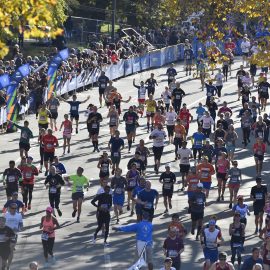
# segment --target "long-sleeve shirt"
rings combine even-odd
[[[102,194],[98,194],[91,202],[91,204],[98,208],[101,207],[101,208],[109,210],[112,206],[112,195],[110,194],[104,193],[100,193]],[[96,203],[97,202],[99,203]]]

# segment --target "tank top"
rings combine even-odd
[[[220,173],[227,173],[228,167],[228,163],[229,163],[227,159],[221,159],[217,161],[217,172]]]
[[[241,222],[240,225],[238,228],[233,227],[235,230],[231,237],[231,242],[233,247],[240,247],[242,244],[243,239],[242,234],[243,226]]]
[[[109,173],[109,163],[110,165],[109,159],[105,160],[104,159],[102,160],[100,165],[101,165],[100,171],[103,173]]]
[[[48,114],[47,110],[43,111],[44,110],[40,110],[39,113],[39,118],[38,123],[41,124],[47,124],[48,122]]]
[[[109,125],[116,125],[117,123],[117,113],[115,112],[111,114],[110,117],[109,121]]]
[[[235,207],[235,212],[239,212],[240,213],[240,217],[242,218],[246,218],[248,207],[249,206],[245,204],[242,206],[244,206],[243,208],[241,207],[237,204]]]
[[[222,269],[219,262],[217,262],[216,265],[216,270],[230,270],[229,264],[227,263],[225,263],[225,267],[223,268]]]
[[[47,233],[49,238],[53,238],[55,237],[55,233],[53,220],[52,216],[48,222],[46,219],[46,217],[43,218],[43,224],[42,222],[43,228],[43,233]]]
[[[139,175],[138,171],[134,171],[130,170],[129,173],[129,177],[130,179],[128,181],[128,185],[129,187],[133,187],[137,186],[137,179]]]
[[[71,121],[67,120],[66,120],[63,122],[64,126],[63,135],[70,135],[72,131],[72,125]]]
[[[226,141],[226,145],[229,146],[235,146],[235,136],[234,132],[228,132],[227,134]]]

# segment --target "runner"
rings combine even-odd
[[[136,152],[140,152],[140,158],[143,162],[146,169],[148,162],[148,160],[147,160],[150,155],[150,152],[148,148],[144,145],[145,143],[143,139],[141,139],[138,146],[135,151]]]
[[[56,169],[56,167],[52,165],[51,167],[50,165],[50,170],[49,174],[46,178],[44,184],[46,188],[49,192],[48,197],[49,195],[49,199],[50,205],[53,210],[53,214],[55,217],[55,213],[54,209],[56,209],[58,214],[61,218],[62,214],[62,212],[59,208],[61,192],[61,186],[63,186],[66,184],[65,183],[61,175],[57,174]]]
[[[78,210],[77,218],[77,222],[79,223],[80,221],[80,217],[82,208],[82,204],[84,197],[84,186],[87,186],[88,188],[89,184],[88,180],[83,174],[84,170],[82,167],[78,167],[76,174],[77,175],[72,175],[68,177],[67,178],[66,180],[68,185],[71,186],[72,184],[72,193],[73,209],[72,216],[73,218],[77,215],[76,214]]]
[[[186,186],[188,187],[187,189],[188,201],[194,194],[194,193],[198,191],[197,186],[199,182],[200,182],[199,177],[196,171],[196,167],[191,167],[186,179]],[[190,207],[189,205],[188,213],[190,213]]]
[[[175,67],[174,69],[174,65],[173,63],[169,65],[171,66],[167,69],[166,74],[168,77],[168,87],[170,84],[175,78],[177,74]]]
[[[120,133],[117,129],[114,136],[110,138],[108,145],[108,147],[111,153],[112,169],[112,175],[114,175],[115,169],[118,169],[119,167],[120,162],[121,158],[121,150],[125,149],[124,148],[124,140],[118,136],[120,136]]]
[[[186,184],[186,178],[189,172],[190,166],[190,159],[193,158],[192,153],[192,152],[189,148],[185,147],[187,146],[187,142],[185,141],[182,142],[182,147],[179,149],[177,153],[179,157],[180,161],[180,171],[182,179],[182,186],[181,191],[184,191]]]
[[[195,165],[197,162],[197,152],[198,154],[198,163],[202,162],[201,161],[202,153],[202,149],[204,142],[206,138],[204,134],[202,133],[202,129],[203,128],[199,127],[197,132],[193,133],[192,137],[191,138],[193,152],[193,156],[195,161]]]
[[[217,261],[218,259],[218,248],[219,246],[224,240],[221,233],[221,230],[216,228],[216,221],[214,220],[210,220],[209,223],[209,227],[204,229],[200,237],[201,244],[204,254],[205,262],[204,266],[204,270],[207,270],[211,269],[211,265]]]
[[[102,97],[103,97],[105,101],[105,89],[107,90],[108,85],[110,81],[108,77],[106,76],[104,71],[101,71],[101,74],[99,78],[98,79],[99,93],[99,97],[100,109],[102,106]],[[109,86],[112,86],[112,82],[111,85]]]
[[[243,264],[242,265],[241,270],[262,270],[263,262],[262,258],[260,256],[260,248],[256,247],[252,248],[252,255],[248,257],[245,259]],[[261,268],[258,267],[261,266]]]
[[[171,102],[171,92],[170,90],[166,85],[165,90],[161,95],[161,97],[165,105],[167,113],[169,110],[169,109]]]
[[[132,139],[135,133],[137,122],[139,118],[136,112],[134,112],[133,107],[134,106],[130,106],[128,111],[124,113],[123,119],[125,122],[126,127],[126,131],[128,143],[128,152],[130,153],[132,145]]]
[[[12,195],[11,199],[6,202],[2,210],[3,213],[6,213],[8,209],[11,205],[11,204],[15,203],[17,207],[17,212],[21,214],[23,216],[26,211],[25,207],[22,201],[18,200],[18,192],[13,192]]]
[[[258,85],[258,89],[259,99],[261,102],[261,110],[264,111],[266,110],[267,101],[269,98],[269,91],[270,85],[267,81],[267,77],[264,77],[262,83],[261,81]]]
[[[48,118],[51,117],[51,113],[50,112],[47,108],[46,104],[42,104],[40,109],[38,111],[38,125],[39,129],[44,128],[46,131],[48,128],[49,122]]]
[[[174,189],[174,185],[176,182],[176,177],[174,173],[170,171],[170,164],[166,164],[165,166],[165,170],[167,170],[161,174],[159,180],[161,184],[162,182],[162,194],[164,199],[164,203],[165,209],[164,213],[168,213],[168,206],[169,204],[169,209],[172,209],[172,198]]]
[[[166,138],[166,134],[161,124],[159,124],[151,133],[149,138],[152,139],[153,139],[153,148],[152,148],[154,155],[154,169],[156,174],[158,174],[159,169],[160,165],[160,160],[163,153],[164,146],[164,142]]]
[[[269,257],[270,251],[270,238],[269,236],[265,239],[265,243],[264,241],[262,248],[262,253],[261,251],[262,255],[263,261],[263,266],[265,270],[269,270],[270,268],[270,261]]]
[[[52,215],[53,211],[52,207],[47,207],[46,210],[46,215],[41,218],[41,219],[40,229],[42,229],[42,233],[41,237],[42,241],[44,255],[45,261],[44,268],[48,268],[50,267],[49,260],[49,255],[51,256],[52,264],[56,264],[56,259],[54,255],[53,251],[55,240],[55,230],[60,228],[60,226],[56,218]]]
[[[98,151],[96,152],[100,152],[98,145],[98,138],[100,127],[100,123],[104,120],[99,112],[97,112],[97,107],[95,106],[94,105],[93,110],[89,115],[87,121],[87,127],[89,134],[89,138],[92,139],[93,148],[94,148],[93,152]]]
[[[183,96],[185,96],[186,95],[182,88],[180,86],[180,82],[177,82],[176,85],[176,89],[175,87],[172,91],[171,98],[172,104],[176,113],[179,114],[182,102]]]
[[[253,150],[255,162],[256,168],[256,173],[258,177],[261,176],[262,169],[263,165],[264,155],[266,151],[266,145],[267,144],[263,143],[263,139],[262,137],[258,137],[256,140],[256,142],[253,146]]]
[[[189,46],[185,46],[184,51],[184,58],[186,66],[185,70],[186,72],[186,76],[188,76],[188,72],[189,70],[189,75],[191,75],[192,65],[192,61],[194,57],[194,53],[192,47],[192,46],[190,43]]]
[[[141,153],[138,151],[136,151],[135,154],[135,156],[128,161],[127,168],[129,170],[131,169],[132,165],[133,164],[135,163],[136,164],[136,168],[140,173],[140,175],[145,175],[145,168],[146,170],[144,162],[141,159]]]
[[[32,131],[29,128],[29,123],[28,121],[24,121],[24,126],[21,126],[9,120],[8,121],[7,123],[10,123],[16,127],[21,130],[21,134],[19,143],[20,157],[22,158],[23,156],[28,157],[28,153],[30,149],[30,139],[33,138],[34,138],[33,135]]]
[[[169,143],[173,143],[174,132],[175,124],[177,118],[177,114],[174,111],[173,107],[171,106],[170,105],[169,111],[166,112],[166,124],[168,136]]]
[[[199,120],[201,123],[202,121],[202,131],[207,139],[208,137],[209,139],[209,137],[211,133],[211,131],[212,125],[216,125],[215,124],[214,120],[208,111],[207,112],[206,110],[205,115],[203,115]]]
[[[203,156],[202,161],[202,163],[198,164],[196,168],[197,176],[198,174],[201,184],[202,182],[203,187],[205,190],[206,198],[208,198],[209,194],[209,190],[211,189],[212,179],[212,175],[216,174],[215,173],[215,170],[213,166],[209,161],[208,157],[207,156]]]
[[[218,257],[218,261],[213,264],[210,269],[211,270],[235,270],[235,269],[232,263],[228,262],[227,261],[227,254],[224,252],[220,252],[222,253],[219,253]],[[240,265],[239,266],[240,268]]]
[[[238,269],[240,269],[242,258],[241,254],[243,250],[243,248],[245,237],[245,224],[243,223],[241,223],[240,217],[240,213],[235,211],[233,219],[233,223],[230,224],[229,229],[229,234],[231,237],[231,242],[230,240],[231,247],[231,251],[232,255],[231,260],[233,266],[237,255]]]
[[[243,140],[242,144],[244,144],[244,147],[245,149],[249,142],[250,144],[250,137],[251,129],[253,124],[253,120],[249,112],[250,111],[245,111],[242,117],[241,118],[241,126],[242,130]]]
[[[50,129],[48,129],[47,134],[42,137],[42,143],[44,146],[44,165],[46,170],[45,172],[45,176],[49,175],[48,174],[49,164],[51,165],[53,162],[53,161],[55,154],[55,148],[59,146],[58,141],[58,140],[53,134],[52,136],[53,131]]]
[[[22,178],[22,174],[20,170],[19,169],[15,167],[15,161],[11,160],[10,162],[9,160],[9,168],[5,169],[4,173],[3,174],[3,186],[5,187],[6,191],[7,200],[10,200],[12,195],[14,192],[18,192],[19,182],[21,182]]]
[[[99,160],[97,167],[100,170],[99,175],[100,181],[102,181],[104,179],[108,179],[110,175],[110,167],[112,167],[112,162],[110,158],[108,158],[108,153],[105,151],[104,151]]]
[[[107,118],[109,118],[109,123],[110,133],[111,137],[113,137],[115,133],[115,132],[118,128],[119,124],[119,114],[117,110],[116,109],[115,105],[111,105],[109,111],[108,116],[107,114]]]
[[[200,101],[196,110],[197,118],[198,127],[202,126],[201,125],[200,120],[204,115],[206,111],[201,102]]]
[[[232,206],[232,201],[235,205],[236,203],[238,191],[242,182],[242,174],[240,169],[238,167],[237,169],[238,163],[236,160],[233,160],[232,163],[233,167],[229,169],[228,174],[229,181],[228,185],[230,193],[230,202],[229,207],[231,210]]]
[[[228,126],[228,130],[225,135],[224,137],[225,145],[228,155],[228,160],[232,162],[234,159],[234,154],[236,146],[236,142],[238,138],[238,135],[235,130],[233,125],[232,124]]]
[[[134,213],[134,201],[132,200],[132,196],[133,190],[138,186],[139,176],[140,178],[140,173],[137,169],[136,165],[135,163],[131,165],[131,169],[127,172],[126,178],[127,182],[127,190],[128,196],[127,207],[127,211],[130,211],[130,201],[132,201],[131,210],[131,217]]]
[[[33,158],[31,157],[26,158],[28,159],[24,158],[22,159],[21,163],[18,167],[22,174],[21,191],[23,198],[23,202],[25,206],[25,208],[28,208],[28,210],[31,210],[32,195],[34,187],[35,179],[33,178],[39,174],[39,173],[37,168],[33,165],[32,164]]]
[[[237,71],[236,76],[238,87],[238,102],[240,99],[241,93],[243,85],[243,84],[242,80],[246,73],[245,69],[244,71],[244,67],[242,64],[240,67],[240,70]]]
[[[153,100],[153,95],[151,94],[149,94],[149,99],[145,101],[146,107],[147,124],[147,131],[149,134],[150,124],[150,120],[151,122],[151,132],[153,131],[154,127],[154,118],[156,110],[157,105],[155,100]]]
[[[186,132],[186,136],[188,134],[190,122],[193,121],[193,116],[192,116],[187,108],[185,103],[183,103],[183,106],[181,110],[180,109],[179,118],[181,120],[181,124],[185,127]]]
[[[61,98],[62,101],[68,103],[70,106],[70,117],[72,124],[74,119],[75,119],[76,123],[76,134],[78,133],[79,117],[79,108],[80,104],[86,103],[90,98],[90,96],[89,96],[83,101],[77,101],[77,96],[75,93],[72,97],[72,101],[66,101],[65,99]]]
[[[57,125],[56,121],[58,117],[58,107],[60,106],[60,102],[59,102],[58,98],[55,97],[55,93],[52,93],[50,97],[47,101],[46,104],[50,113],[50,117],[49,115],[50,121],[50,128],[53,130],[57,131]]]
[[[145,86],[144,82],[142,81],[141,80],[140,85],[136,85],[135,82],[135,78],[133,81],[133,86],[138,89],[138,99],[139,109],[142,110],[142,115],[144,111],[144,108],[146,92],[148,88],[148,86]]]
[[[216,113],[217,109],[218,111],[217,103],[215,101],[214,97],[211,97],[209,103],[207,105],[209,112],[210,115],[213,119],[213,128],[215,131],[216,125],[215,126]]]
[[[66,169],[63,163],[59,162],[59,160],[58,156],[54,156],[54,160],[52,164],[52,167],[53,165],[56,169],[56,173],[62,176],[65,174],[66,174]]]
[[[70,153],[70,145],[71,137],[73,129],[72,126],[72,122],[67,118],[69,117],[68,114],[65,114],[64,117],[65,120],[62,122],[59,131],[61,131],[62,127],[64,127],[63,134],[63,141],[64,139],[63,148],[63,155],[65,155],[66,149],[66,145],[68,148],[67,153]]]
[[[256,225],[255,234],[262,230],[263,218],[264,207],[267,194],[267,186],[261,184],[262,180],[261,177],[257,177],[256,180],[256,186],[252,186],[250,196],[253,200],[253,206],[255,218],[255,227]],[[259,231],[258,229],[259,227]]]
[[[176,270],[173,266],[172,268],[172,263],[173,263],[172,259],[168,257],[169,258],[165,258],[164,263],[164,267],[160,268],[160,270]]]
[[[199,235],[201,234],[201,232],[203,221],[204,215],[204,211],[206,199],[205,193],[203,191],[202,193],[203,185],[202,183],[198,183],[197,186],[197,190],[189,200],[188,200],[191,217],[192,225],[191,230],[191,234],[194,235],[195,233],[195,228],[197,224],[197,228],[196,241],[200,240],[199,239]]]
[[[242,58],[243,56],[242,61],[243,65],[244,65],[246,61],[246,68],[248,65],[248,58],[251,45],[249,39],[246,37],[244,37],[242,42],[241,45],[241,49],[243,54]]]
[[[208,106],[209,106],[210,101],[211,99],[214,100],[214,98],[218,92],[218,90],[216,86],[214,86],[212,81],[209,81],[209,84],[205,83],[206,89],[206,101],[205,105]]]
[[[148,91],[148,97],[150,97],[150,95],[154,96],[155,92],[155,86],[158,86],[158,84],[156,80],[154,78],[154,73],[151,73],[150,76],[151,77],[147,79],[145,83],[148,87],[147,89]]]
[[[221,72],[221,69],[218,69],[218,73],[215,76],[215,82],[216,80],[215,86],[217,90],[217,94],[220,99],[221,96],[221,91],[223,87],[223,84],[224,76]]]
[[[106,247],[110,245],[109,244],[107,240],[109,234],[110,214],[110,210],[112,206],[112,196],[110,193],[110,186],[105,186],[104,190],[105,192],[96,196],[91,202],[91,204],[97,208],[97,220],[98,226],[91,240],[92,243],[95,244],[98,232],[100,231],[104,223],[105,226],[104,243],[105,248]]]
[[[183,239],[186,236],[187,232],[187,231],[181,221],[180,222],[179,214],[176,213],[171,216],[171,219],[172,217],[171,221],[168,226],[168,232],[169,232],[171,228],[176,229],[177,235],[178,236]]]
[[[123,171],[119,168],[115,170],[115,175],[111,180],[111,187],[113,190],[113,199],[114,211],[116,219],[116,224],[119,224],[119,216],[123,214],[123,207],[125,199],[125,191],[127,188],[127,181],[125,177],[121,176],[122,172]]]

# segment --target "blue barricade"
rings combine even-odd
[[[155,50],[157,51],[152,51],[149,53],[150,61],[150,66],[151,68],[156,67],[160,67],[161,65],[161,50]]]
[[[166,49],[168,48],[164,48],[162,49],[161,50],[161,66],[165,65],[166,63],[166,57],[165,59]]]
[[[132,74],[133,72],[133,61],[131,57],[130,59],[126,59],[124,62],[124,75],[127,76]]]
[[[150,55],[151,54],[147,53],[146,54],[140,57],[141,65],[141,70],[146,70],[150,68]]]
[[[134,57],[133,60],[133,73],[140,72],[141,70],[141,64],[140,57]]]
[[[184,58],[184,44],[178,44],[177,47],[177,60],[185,59]]]
[[[177,57],[175,48],[177,47],[174,46],[170,46],[172,47],[167,47],[164,52],[165,54],[165,64],[167,64],[173,62],[177,60]]]

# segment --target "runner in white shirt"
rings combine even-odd
[[[171,107],[170,105],[169,112],[166,113],[166,124],[167,128],[168,136],[169,143],[173,143],[174,131],[175,122],[177,118],[177,114],[175,112],[172,105]]]
[[[182,143],[182,148],[179,149],[177,153],[179,155],[180,159],[180,172],[182,176],[182,186],[181,190],[182,192],[187,184],[186,181],[186,176],[188,175],[190,167],[190,159],[193,158],[192,151],[188,148],[186,147],[188,142],[184,141]]]
[[[220,99],[221,96],[221,91],[223,86],[223,82],[224,76],[221,71],[221,69],[218,69],[218,73],[215,75],[215,79],[216,81],[215,85],[217,89],[217,94]]]
[[[199,120],[199,122],[202,122],[202,125],[203,131],[202,131],[207,138],[209,138],[209,137],[211,133],[211,128],[213,124],[214,126],[214,121],[212,117],[210,115],[208,111],[206,111],[204,116],[202,116]]]
[[[246,61],[246,67],[248,66],[247,61],[247,59],[249,55],[250,48],[251,44],[250,46],[250,41],[245,37],[244,37],[242,42],[241,44],[241,48],[243,55],[242,62],[243,60],[243,66]]]
[[[159,170],[160,164],[160,160],[163,153],[164,143],[166,136],[166,134],[164,130],[163,131],[163,126],[160,124],[158,124],[157,128],[152,131],[149,138],[152,139],[153,139],[153,148],[152,148],[154,155],[155,167],[155,171],[157,175]]]
[[[257,54],[259,51],[258,43],[259,42],[255,41],[253,46],[252,46],[250,50],[252,54]]]
[[[21,213],[18,213],[17,210],[17,204],[15,203],[11,203],[8,211],[5,215],[6,221],[6,225],[14,231],[15,235],[14,239],[11,239],[10,246],[10,254],[8,259],[7,268],[8,269],[9,269],[13,259],[14,249],[16,245],[17,242],[18,232],[22,230],[23,226],[23,222]]]
[[[169,111],[169,107],[171,102],[171,92],[170,90],[166,85],[165,90],[161,95],[162,98],[166,108],[167,113]]]

